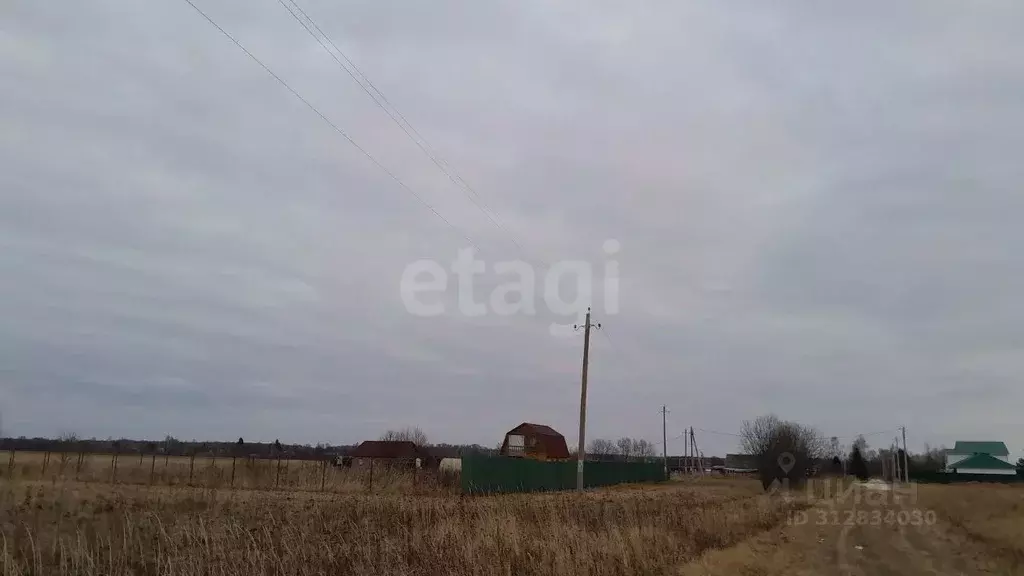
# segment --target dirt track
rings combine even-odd
[[[926,574],[958,575],[963,574],[1024,574],[1024,568],[1011,559],[999,556],[943,521],[942,517],[914,502],[912,497],[869,488],[856,487],[856,498],[820,503],[807,510],[807,514],[794,516],[788,524],[730,549],[714,551],[682,569],[682,574],[819,575],[860,576]]]

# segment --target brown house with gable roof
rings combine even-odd
[[[529,423],[525,422],[507,432],[499,453],[504,456],[530,458],[542,460],[562,460],[570,458],[570,456],[564,436],[547,425]]]

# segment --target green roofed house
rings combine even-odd
[[[952,449],[947,450],[945,456],[946,472],[968,474],[981,474],[1012,475],[1016,474],[1016,466],[1009,461],[1009,452],[1004,442],[992,441],[957,441]]]

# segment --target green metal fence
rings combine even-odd
[[[979,474],[954,473],[940,472],[911,472],[910,477],[911,481],[922,483],[939,483],[943,484],[977,482],[1000,483],[1019,483],[1024,482],[1024,476],[1019,473],[1015,475]]]
[[[462,491],[466,494],[474,494],[568,490],[576,487],[577,461],[540,461],[523,458],[477,456],[463,456],[461,474]],[[665,480],[663,464],[655,462],[587,462],[584,467],[584,487],[606,486],[623,483],[657,482]]]

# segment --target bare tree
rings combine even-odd
[[[632,454],[637,457],[642,458],[648,458],[653,456],[657,453],[654,444],[644,439],[634,439],[633,441]]]
[[[852,448],[856,448],[862,453],[866,452],[869,447],[868,443],[863,435],[858,435],[856,439],[854,440]]]
[[[407,441],[412,442],[420,446],[424,446],[428,445],[428,439],[425,433],[419,427],[407,427],[400,430],[389,430],[380,436],[380,441]]]
[[[740,434],[740,444],[743,451],[747,454],[755,456],[763,487],[767,489],[777,482],[784,482],[793,487],[801,485],[813,469],[814,461],[826,453],[827,445],[824,439],[813,429],[793,422],[784,421],[773,415],[766,415],[751,421],[744,421]]]
[[[618,450],[615,443],[613,441],[605,439],[596,439],[590,442],[590,445],[588,449],[588,454],[596,458],[600,458],[606,456],[611,456],[617,454]]]
[[[60,457],[61,470],[69,462],[71,457],[70,452],[78,441],[78,437],[76,433],[71,431],[63,431],[58,436],[58,443],[60,450]]]
[[[621,437],[616,442],[619,454],[628,460],[633,454],[633,449],[634,447],[632,439],[627,437]]]
[[[946,447],[942,446],[935,448],[925,444],[923,453],[910,455],[912,469],[921,471],[936,472],[943,470],[945,466],[945,459]]]

